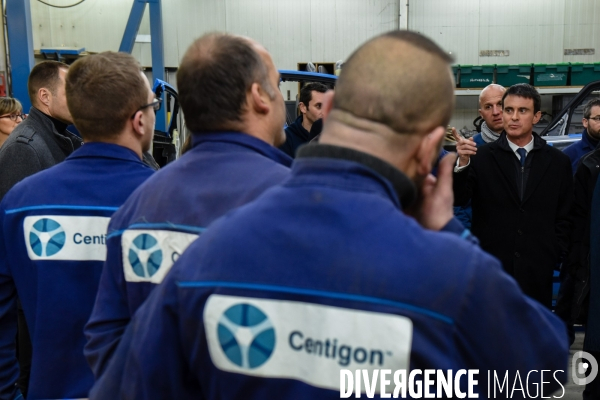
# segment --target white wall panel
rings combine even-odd
[[[410,0],[409,13],[409,28],[423,33],[432,38],[445,49],[453,53],[460,64],[497,64],[576,62],[600,62],[600,0],[506,0],[501,2],[485,0]],[[508,50],[511,55],[507,57],[479,57],[480,50]],[[596,55],[564,56],[564,49],[591,49],[596,49]]]
[[[332,62],[346,58],[358,45],[377,34],[396,28],[398,24],[398,0],[393,0],[162,0],[166,66],[176,67],[184,52],[194,39],[209,31],[225,31],[252,37],[267,47],[279,68],[295,69],[298,62]],[[94,52],[118,49],[132,4],[131,0],[86,0],[82,5],[67,9],[50,8],[36,1],[32,1],[32,17],[34,28],[34,45],[36,49],[43,47],[80,46]],[[133,53],[143,65],[150,65],[150,44],[136,44]],[[149,33],[146,15],[139,33]],[[54,0],[57,5],[68,4],[69,0]]]
[[[564,61],[569,62],[595,62],[600,61],[600,3],[596,0],[569,0],[565,6],[565,24],[564,49],[595,49],[596,55],[591,55],[564,56]]]

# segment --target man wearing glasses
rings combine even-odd
[[[19,370],[14,350],[16,327],[15,300],[20,299],[31,337],[32,350],[31,371],[26,397],[40,399],[86,398],[94,378],[82,352],[85,342],[83,328],[92,310],[106,253],[106,235],[109,219],[135,189],[154,172],[142,162],[142,154],[150,148],[154,130],[155,112],[160,106],[138,64],[130,54],[106,52],[81,58],[72,65],[66,77],[66,99],[74,121],[86,144],[58,164],[23,180],[8,191],[0,205],[0,318],[0,399],[15,399],[18,394],[15,384]]]
[[[567,147],[562,151],[571,158],[573,174],[575,174],[580,159],[586,154],[594,150],[600,141],[600,98],[594,98],[585,105],[583,111],[584,116],[582,120],[584,128],[581,140]]]

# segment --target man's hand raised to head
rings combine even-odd
[[[417,220],[424,228],[439,231],[453,218],[453,207],[454,197],[452,183],[453,175],[452,177],[453,169],[457,157],[452,153],[445,156],[438,164],[438,169],[437,178],[430,174],[428,175],[423,184],[418,209],[414,210],[414,215]]]
[[[452,134],[456,141],[456,148],[459,159],[459,163],[458,166],[461,167],[468,165],[470,158],[470,156],[476,154],[477,150],[477,146],[473,139],[473,138],[466,139],[457,132],[456,128],[452,127]]]

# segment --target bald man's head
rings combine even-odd
[[[490,84],[483,89],[479,97],[479,113],[485,122],[486,126],[494,132],[499,134],[503,131],[502,104],[502,100],[504,93],[506,90],[503,86],[496,84]]]
[[[454,86],[449,64],[453,61],[440,47],[422,35],[407,31],[394,31],[382,35],[369,41],[354,52],[345,64],[337,84],[333,108],[350,113],[357,117],[384,124],[401,134],[426,133],[438,126],[445,126],[450,119],[454,106]]]

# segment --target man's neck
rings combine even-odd
[[[592,135],[593,134],[590,134],[589,130],[586,129],[586,133],[590,142],[593,144],[598,144],[598,143],[600,140],[600,138]]]
[[[302,126],[309,132],[310,132],[312,125],[312,124],[304,115],[302,118]]]
[[[532,141],[533,137],[532,131],[531,133],[530,131],[528,135],[524,135],[518,138],[511,138],[508,134],[507,136],[507,140],[515,145],[519,147],[524,147],[529,144]]]
[[[59,133],[64,134],[69,124],[63,122],[53,117],[47,113],[39,109],[38,110],[52,122],[55,128]]]

